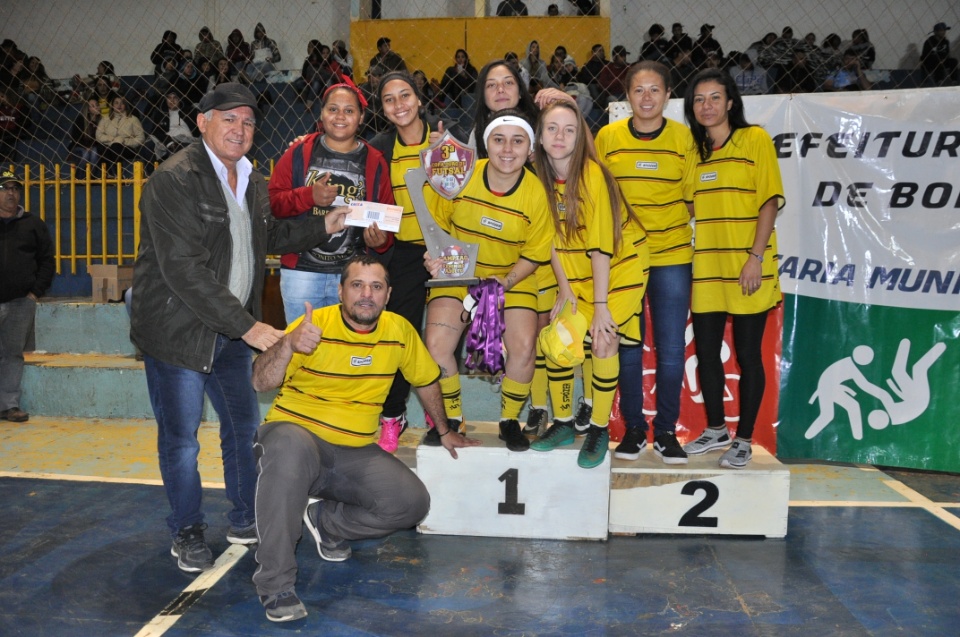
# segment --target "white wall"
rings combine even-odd
[[[171,0],[147,3],[142,0],[1,0],[0,5],[0,38],[13,38],[23,50],[42,59],[51,77],[68,77],[76,73],[92,73],[101,59],[111,60],[121,75],[148,74],[153,70],[148,56],[166,28],[178,32],[181,46],[194,47],[200,27],[208,25],[223,44],[232,28],[240,28],[249,41],[255,24],[262,20],[269,36],[277,40],[283,56],[282,68],[299,68],[310,38],[329,43],[338,38],[348,38],[351,12],[357,14],[361,3],[356,0]],[[797,38],[812,30],[820,40],[832,31],[847,40],[854,28],[867,28],[877,50],[877,68],[907,68],[916,63],[920,49],[933,24],[942,20],[955,27],[948,34],[960,42],[960,3],[955,0],[820,0],[815,4],[793,0],[778,0],[707,3],[697,0],[610,0],[611,45],[624,44],[635,56],[651,23],[662,22],[669,32],[671,22],[680,21],[694,38],[705,21],[717,25],[715,36],[726,50],[742,50],[769,30],[779,33],[783,26],[792,26]],[[442,17],[473,16],[475,0],[383,0],[383,18]],[[532,15],[544,15],[551,0],[525,0]],[[564,15],[574,11],[568,0],[555,0]],[[491,14],[500,0],[485,0]]]

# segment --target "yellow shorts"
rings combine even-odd
[[[552,310],[557,298],[558,290],[558,284],[551,265],[544,265],[538,267],[534,275],[538,289],[538,296],[537,309],[538,313],[548,313]]]
[[[505,309],[526,309],[537,312],[539,296],[536,286],[535,277],[531,275],[518,283],[510,290],[505,293]],[[439,298],[453,298],[460,302],[466,297],[468,290],[467,286],[454,286],[450,287],[440,287],[428,288],[428,303]]]
[[[614,320],[618,325],[618,332],[621,344],[630,345],[636,345],[641,344],[642,296],[635,291],[628,291],[612,294],[608,299],[608,307]],[[582,313],[590,324],[592,322],[595,305],[581,298],[577,302],[577,313]]]

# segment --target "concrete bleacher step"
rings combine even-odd
[[[129,321],[123,303],[95,303],[87,299],[46,299],[38,305],[35,330],[36,351],[26,355],[27,364],[24,373],[22,407],[32,414],[51,416],[104,418],[153,418],[148,395],[143,363],[135,360],[135,350],[129,339]],[[497,420],[499,416],[499,388],[485,376],[463,377],[462,393],[468,420]],[[408,419],[414,427],[424,426],[423,413],[418,400],[412,394],[408,402]],[[274,397],[274,391],[259,396],[262,413],[266,413]],[[203,418],[215,422],[218,416],[206,400]]]

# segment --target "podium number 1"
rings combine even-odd
[[[703,491],[704,495],[702,499],[684,514],[679,521],[678,526],[703,527],[716,528],[718,524],[718,517],[702,517],[701,514],[713,506],[719,498],[719,489],[714,483],[707,481],[692,481],[685,484],[680,492],[684,495],[694,495],[699,491]]]
[[[517,469],[511,467],[497,479],[505,485],[505,502],[498,503],[498,513],[512,515],[525,515],[525,504],[518,502],[518,481],[519,473]]]

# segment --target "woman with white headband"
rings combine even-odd
[[[638,352],[642,341],[641,326],[644,294],[649,271],[649,251],[645,232],[632,208],[626,204],[614,176],[597,159],[585,120],[576,106],[567,102],[558,102],[544,108],[538,120],[535,165],[537,174],[547,192],[555,231],[552,255],[552,266],[558,282],[557,300],[551,319],[568,303],[589,322],[588,340],[592,342],[593,369],[591,378],[593,406],[584,442],[578,456],[578,466],[589,469],[601,465],[609,448],[608,423],[620,375],[619,350],[621,345],[634,347]],[[533,450],[546,451],[575,443],[575,430],[571,400],[562,398],[573,394],[573,376],[571,367],[548,357],[547,370],[554,410],[554,422],[542,437],[532,443]]]
[[[534,369],[538,289],[533,273],[538,266],[549,263],[553,235],[545,192],[535,176],[525,165],[534,143],[533,127],[517,110],[510,109],[494,113],[482,136],[489,157],[479,161],[464,191],[451,201],[436,198],[432,207],[437,222],[456,238],[480,243],[476,274],[483,279],[496,278],[504,288],[504,345],[507,351],[505,374],[501,386],[500,437],[513,452],[526,450],[530,443],[522,434],[518,420],[520,411],[527,397]],[[463,420],[460,397],[460,382],[454,353],[470,319],[465,315],[463,301],[467,293],[467,287],[439,287],[431,289],[427,310],[425,340],[429,351],[441,368],[440,383],[450,430],[460,431]],[[424,444],[440,446],[440,435],[433,426],[424,438]],[[427,260],[428,269],[435,274],[440,268],[440,259]]]

